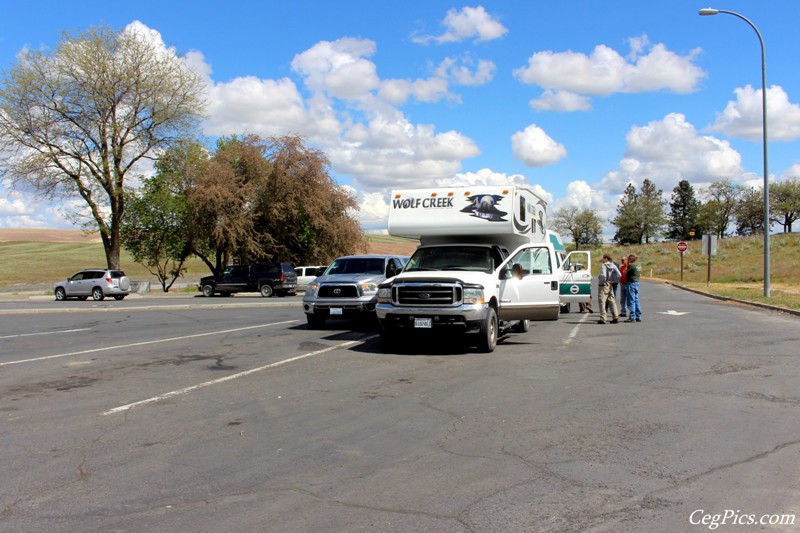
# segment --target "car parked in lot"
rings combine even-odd
[[[220,275],[203,277],[198,284],[198,290],[208,297],[218,294],[226,296],[239,292],[260,292],[263,297],[269,297],[273,295],[284,296],[288,294],[293,294],[297,287],[297,276],[293,266],[289,263],[257,263],[250,265],[231,265],[226,267]]]
[[[131,286],[130,281],[123,271],[107,269],[87,269],[76,273],[65,280],[54,284],[55,299],[61,301],[73,298],[84,300],[91,296],[95,301],[101,301],[106,297],[112,297],[117,300],[123,300],[130,292]]]
[[[306,290],[311,282],[323,273],[327,267],[325,266],[302,266],[294,268],[297,275],[297,290]]]
[[[366,254],[341,257],[334,260],[321,276],[317,277],[308,287],[303,298],[303,307],[310,328],[321,328],[329,318],[351,318],[369,316],[374,316],[378,284],[398,274],[408,260],[408,256]]]

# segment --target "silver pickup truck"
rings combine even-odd
[[[308,286],[303,299],[303,307],[309,327],[316,329],[323,327],[327,319],[374,316],[378,285],[386,280],[398,274],[408,260],[408,256],[367,254],[341,257],[333,261],[321,276],[317,278]]]

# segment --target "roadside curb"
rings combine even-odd
[[[728,297],[717,295],[696,289],[683,286],[671,281],[665,281],[663,282],[677,288],[690,292],[715,299],[728,302],[733,302],[756,307],[776,312],[779,312],[789,314],[796,316],[800,316],[800,310],[791,309],[758,302],[749,301]]]

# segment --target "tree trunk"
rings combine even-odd
[[[112,217],[110,236],[101,231],[101,234],[107,261],[107,268],[117,270],[121,269],[120,260],[121,236],[120,231],[120,225],[114,217]]]

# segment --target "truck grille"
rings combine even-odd
[[[433,307],[440,306],[453,306],[458,305],[462,302],[463,294],[461,286],[457,284],[427,283],[421,284],[397,284],[394,288],[393,300],[399,305],[418,306],[429,306]]]
[[[322,284],[318,291],[318,296],[328,298],[348,298],[359,297],[358,290],[355,285],[346,285]]]

